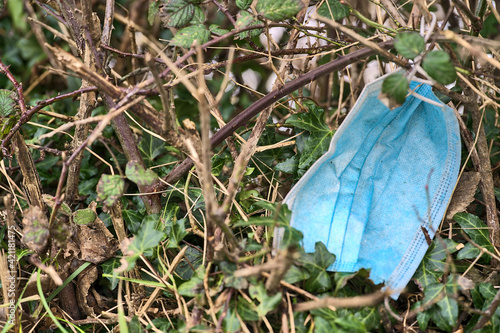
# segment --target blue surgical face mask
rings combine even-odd
[[[314,252],[315,243],[321,240],[336,257],[336,261],[328,270],[343,272],[354,272],[362,268],[370,269],[370,277],[376,284],[385,283],[386,287],[394,291],[393,297],[397,297],[410,280],[429,246],[423,228],[432,237],[439,226],[456,183],[460,164],[460,138],[458,124],[453,111],[436,98],[429,85],[412,81],[409,88],[428,101],[409,95],[403,105],[391,111],[378,99],[384,79],[379,79],[365,87],[357,102],[333,137],[329,151],[314,164],[293,188],[284,201],[292,211],[291,225],[304,234],[303,244],[306,252]],[[279,247],[281,230],[277,230],[274,246]]]

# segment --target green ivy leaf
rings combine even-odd
[[[422,65],[423,69],[435,80],[442,84],[448,84],[452,83],[456,80],[457,76],[453,63],[451,62],[449,54],[444,51],[440,50],[436,50],[429,53],[425,56]]]
[[[129,245],[125,254],[127,258],[126,259],[129,265],[129,269],[133,268],[133,264],[134,265],[137,258],[148,250],[158,246],[159,242],[165,237],[164,233],[157,230],[156,228],[157,222],[155,219],[151,219],[145,218],[138,231],[132,241]]]
[[[461,260],[466,259],[474,259],[478,257],[478,256],[481,252],[480,250],[470,243],[466,243],[464,247],[464,248],[461,249],[457,255],[457,259]]]
[[[419,34],[415,32],[402,32],[397,35],[395,39],[394,45],[397,51],[404,57],[409,59],[413,59],[423,52],[425,49],[425,41],[423,37]]]
[[[314,320],[314,324],[315,328],[314,331],[316,333],[327,333],[336,332],[339,330],[329,321],[328,321],[321,317],[315,315]]]
[[[8,117],[11,115],[16,113],[17,104],[16,99],[17,99],[17,95],[16,93],[6,89],[0,89],[0,117]]]
[[[178,248],[180,243],[188,233],[185,229],[185,219],[182,219],[174,222],[174,221],[175,220],[171,219],[166,222],[165,226],[167,235],[169,238],[169,242],[168,242],[166,247],[169,248]]]
[[[302,154],[300,155],[298,169],[306,169],[328,150],[334,132],[329,129],[324,120],[324,110],[316,106],[312,106],[308,113],[294,114],[287,119],[286,124],[294,125],[294,127],[308,131],[310,134],[307,138]]]
[[[190,280],[193,275],[195,270],[202,264],[203,260],[203,252],[194,247],[188,247],[184,255],[186,260],[181,261],[178,265],[175,271],[183,280]]]
[[[82,225],[86,225],[91,223],[95,221],[96,216],[95,212],[91,209],[89,208],[85,208],[87,209],[82,209],[78,210],[73,213],[73,221],[77,224]]]
[[[288,271],[284,277],[284,280],[289,283],[292,284],[308,279],[310,275],[307,271],[300,268],[296,266],[291,266],[291,267]]]
[[[195,40],[201,45],[205,43],[209,40],[210,35],[210,31],[206,29],[205,25],[199,24],[189,26],[181,29],[176,33],[174,37],[171,41],[171,44],[174,45],[186,48],[190,48]]]
[[[405,100],[409,86],[408,80],[403,73],[395,73],[390,75],[383,81],[382,88],[382,94],[389,97],[389,107],[391,108],[402,105]]]
[[[111,290],[113,290],[117,287],[119,280],[115,271],[115,269],[116,269],[121,266],[120,259],[116,258],[113,258],[101,264],[101,266],[103,269],[103,273],[106,274],[110,275],[111,277],[107,276],[106,278],[110,281],[111,285]]]
[[[446,296],[437,303],[438,306],[440,310],[440,314],[446,324],[442,326],[449,327],[454,327],[457,321],[458,317],[458,305],[456,300],[450,297]],[[439,326],[437,322],[435,323]]]
[[[153,184],[158,177],[153,171],[149,169],[145,169],[139,162],[135,161],[131,161],[127,163],[125,173],[128,179],[140,186],[149,185]]]
[[[239,9],[244,10],[248,9],[251,4],[252,4],[253,0],[235,0],[236,4]]]
[[[255,306],[247,301],[246,299],[241,296],[238,297],[237,306],[237,311],[241,318],[245,321],[255,321],[259,320],[259,315],[254,310]]]
[[[375,332],[380,326],[381,318],[380,313],[377,307],[363,307],[353,315],[360,323],[364,325],[364,326],[368,332]]]
[[[302,1],[298,0],[283,0],[279,1],[271,0],[259,0],[256,7],[257,12],[261,15],[270,20],[275,21],[285,20],[286,19],[291,18],[300,11],[303,7]]]
[[[315,252],[302,255],[299,260],[310,273],[310,278],[306,282],[306,290],[319,292],[331,289],[332,285],[331,279],[329,275],[325,270],[335,262],[335,255],[330,253],[322,242],[317,242],[315,245]]]
[[[438,281],[445,269],[446,261],[446,251],[438,240],[434,240],[427,251],[423,259],[413,277],[423,289],[430,285],[438,283]],[[446,245],[447,250],[450,254],[456,252],[457,243],[449,239],[444,239],[442,240]]]
[[[459,213],[454,215],[454,219],[460,226],[469,237],[472,241],[481,246],[494,253],[494,248],[489,238],[489,230],[485,223],[476,216],[472,214],[466,213]]]
[[[253,284],[249,286],[249,294],[252,299],[259,301],[260,304],[257,306],[256,311],[262,317],[267,315],[267,313],[275,309],[282,300],[282,294],[279,292],[272,296],[268,296],[265,288],[262,282],[258,282],[260,283],[256,285]]]
[[[143,333],[142,325],[141,324],[137,316],[133,316],[132,320],[128,323],[128,332],[131,333]]]
[[[192,19],[194,15],[195,9],[194,5],[183,0],[164,0],[164,4],[160,15],[163,22],[166,27],[174,27],[179,28],[184,26],[188,24]]]
[[[239,320],[234,309],[235,308],[228,308],[227,313],[223,320],[223,331],[226,332],[231,333],[239,331],[241,329],[241,325]]]
[[[298,170],[299,164],[299,157],[297,156],[293,156],[289,158],[288,158],[282,162],[278,163],[275,167],[275,171],[280,171],[286,173],[293,174]]]
[[[124,182],[119,175],[107,175],[103,174],[100,179],[97,185],[97,189],[98,199],[103,202],[104,205],[109,207],[113,205],[123,194],[124,188]]]
[[[203,288],[203,281],[205,274],[205,267],[201,264],[196,270],[194,274],[190,280],[185,282],[178,287],[178,293],[183,296],[190,297],[194,297],[198,295],[202,292]]]
[[[350,15],[350,11],[349,7],[343,4],[338,0],[326,0],[321,6],[318,10],[318,14],[333,20],[338,21]]]
[[[146,160],[151,163],[158,157],[163,154],[167,152],[165,146],[165,142],[155,137],[148,133],[144,133],[144,134],[139,145],[139,149]]]
[[[135,210],[122,210],[122,216],[125,222],[126,222],[127,228],[130,232],[134,234],[138,232],[137,231],[141,223],[144,218],[144,214],[142,214],[139,212]]]

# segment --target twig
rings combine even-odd
[[[4,139],[3,139],[0,147],[3,152],[6,148],[6,145],[10,140],[14,134],[18,131],[20,127],[29,121],[34,114],[38,112],[44,107],[52,104],[58,101],[68,98],[77,96],[81,94],[97,90],[96,86],[93,86],[77,90],[72,92],[59,95],[39,102],[25,114],[21,115],[19,120],[13,127]]]
[[[486,222],[490,230],[490,237],[491,241],[494,246],[500,246],[500,229],[496,206],[496,202],[493,179],[491,168],[489,151],[484,130],[484,126],[481,126],[483,116],[476,103],[477,97],[474,91],[467,84],[463,89],[464,95],[469,96],[471,101],[465,104],[465,108],[469,111],[472,117],[474,130],[477,136],[477,143],[476,147],[479,159],[479,165],[478,170],[481,176],[481,190],[486,206]]]
[[[300,303],[294,306],[294,311],[297,312],[311,311],[311,310],[329,307],[334,307],[335,309],[346,308],[357,308],[367,306],[373,306],[379,304],[385,297],[390,295],[390,293],[377,291],[377,292],[367,295],[344,298],[326,297],[319,299],[311,301]]]
[[[452,0],[453,3],[470,19],[472,26],[474,30],[479,31],[482,29],[483,23],[482,19],[474,14],[466,4],[460,0]]]
[[[330,73],[341,69],[352,63],[376,53],[375,51],[369,48],[365,48],[349,53],[348,55],[338,58],[307,73],[294,80],[288,82],[279,89],[275,89],[265,96],[254,103],[231,120],[226,125],[213,135],[211,140],[212,148],[216,146],[240,127],[246,124],[252,118],[260,112],[276,101],[311,82],[329,74]],[[174,183],[182,177],[193,165],[192,160],[188,158],[176,167],[164,180],[168,183]],[[393,41],[389,41],[378,44],[381,48],[389,49],[393,47]],[[163,183],[155,186],[152,190],[163,190],[167,186]]]
[[[113,25],[114,11],[115,1],[113,0],[106,0],[106,4],[105,15],[103,23],[103,26],[101,40],[101,47],[103,47],[109,45],[111,37]]]
[[[22,85],[17,81],[10,71],[8,66],[5,65],[0,58],[0,72],[7,76],[7,77],[12,83],[17,92],[17,101],[19,105],[21,112],[21,114],[26,114],[27,112]]]

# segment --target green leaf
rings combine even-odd
[[[332,288],[332,282],[330,277],[326,270],[329,267],[335,262],[335,255],[330,253],[322,242],[317,242],[315,245],[315,252],[302,255],[299,260],[310,273],[310,278],[306,282],[306,288],[307,290],[316,292],[328,290]]]
[[[382,93],[389,97],[389,99],[396,101],[393,103],[389,102],[389,106],[392,108],[393,105],[398,106],[403,104],[405,100],[409,86],[408,80],[403,73],[395,73],[390,75],[383,81],[382,88]]]
[[[394,45],[397,51],[404,57],[409,59],[413,59],[423,52],[425,49],[425,41],[423,37],[419,34],[415,32],[402,32],[397,35],[395,39]]]
[[[179,28],[184,26],[188,24],[192,19],[194,15],[195,9],[194,5],[183,0],[164,0],[164,4],[160,15],[163,22],[166,27],[174,27]]]
[[[158,246],[159,242],[165,237],[164,233],[157,230],[156,227],[157,221],[154,219],[149,219],[145,218],[138,231],[132,241],[129,245],[125,254],[127,257],[127,262],[130,264],[129,269],[133,268],[133,264],[134,264],[138,257],[148,250]]]
[[[210,32],[216,35],[220,36],[230,32],[229,30],[221,28],[219,25],[215,24],[211,24],[209,27]]]
[[[153,171],[149,169],[145,169],[139,162],[135,161],[131,161],[127,163],[125,173],[128,179],[140,186],[152,185],[158,177]]]
[[[494,248],[490,241],[489,236],[489,229],[484,222],[480,220],[477,216],[467,213],[459,213],[454,215],[454,219],[460,226],[469,237],[472,241],[481,246],[494,253]]]
[[[194,274],[194,271],[202,264],[203,260],[203,252],[194,247],[189,246],[184,254],[185,260],[181,261],[176,268],[175,271],[183,280],[187,280],[191,279]]]
[[[314,318],[314,324],[315,326],[314,333],[327,333],[338,332],[338,328],[337,330],[336,327],[332,326],[334,324],[330,322],[321,317],[317,316],[315,317]]]
[[[143,155],[144,158],[150,162],[153,162],[154,159],[163,154],[167,152],[165,146],[165,142],[155,137],[148,133],[144,133],[144,134],[139,145],[139,149]]]
[[[154,23],[155,18],[159,11],[159,7],[157,2],[156,0],[151,2],[150,1],[148,12],[148,23],[152,26]]]
[[[464,247],[464,248],[461,249],[457,255],[457,259],[461,260],[466,259],[474,259],[478,257],[478,256],[481,252],[480,250],[470,243],[466,243]]]
[[[446,265],[446,251],[438,240],[434,240],[427,251],[423,259],[413,277],[423,289],[428,286],[437,283],[445,269]],[[450,254],[456,252],[457,243],[449,239],[444,239],[442,240],[446,245],[446,249]]]
[[[448,84],[452,83],[456,80],[457,76],[453,63],[451,62],[449,54],[444,51],[440,50],[436,50],[429,53],[425,56],[422,65],[423,69],[435,80],[442,84]]]
[[[253,310],[256,308],[254,304],[249,303],[246,299],[241,296],[238,297],[237,306],[237,311],[241,318],[245,321],[255,321],[259,320],[259,316],[257,312]]]
[[[253,0],[235,0],[236,4],[239,9],[244,10],[248,9],[251,4],[252,4]]]
[[[279,163],[275,166],[275,170],[280,171],[286,173],[292,174],[296,172],[299,166],[299,157],[295,155],[295,156],[288,158],[284,161]]]
[[[16,113],[17,104],[16,99],[17,99],[17,95],[16,93],[6,89],[0,89],[0,117],[8,117],[11,115]]]
[[[438,307],[439,307],[441,316],[445,322],[446,322],[447,326],[454,327],[457,321],[458,317],[458,305],[456,300],[450,297],[446,296],[437,303]]]
[[[127,229],[134,234],[138,232],[137,231],[141,223],[144,218],[144,214],[142,214],[139,212],[135,210],[122,210],[122,216],[124,220],[126,223]]]
[[[316,106],[313,106],[308,113],[294,114],[287,119],[286,123],[294,126],[294,127],[308,131],[310,134],[307,138],[304,149],[299,159],[299,169],[306,169],[328,150],[334,132],[329,129],[324,120],[324,110]]]
[[[113,290],[117,287],[119,280],[117,277],[117,273],[114,270],[121,266],[120,259],[116,258],[113,258],[101,264],[102,269],[104,274],[108,274],[111,275],[106,277],[110,282],[111,284],[111,290]]]
[[[227,313],[223,320],[223,331],[226,332],[230,333],[239,331],[241,329],[241,325],[239,320],[234,309],[230,308],[228,308]]]
[[[203,281],[205,274],[205,267],[201,264],[196,270],[193,276],[189,281],[185,282],[179,286],[178,291],[180,295],[190,297],[194,297],[203,292]]]
[[[363,307],[353,315],[360,323],[364,325],[364,326],[368,332],[372,332],[376,331],[380,327],[381,317],[377,307]]]
[[[334,323],[344,329],[345,332],[356,333],[366,333],[367,331],[363,323],[356,319],[353,314],[348,314],[348,315],[336,318],[334,321]]]
[[[174,222],[174,220],[172,219],[165,222],[167,223],[165,224],[167,236],[169,237],[169,242],[167,243],[166,248],[178,248],[180,243],[188,233],[185,229],[185,218]]]
[[[257,12],[261,15],[270,20],[275,21],[285,20],[294,16],[303,8],[303,3],[299,0],[283,0],[279,1],[271,0],[259,0],[256,7]]]
[[[336,293],[341,289],[346,286],[347,282],[357,274],[356,272],[354,273],[338,272],[334,274],[335,286],[335,293]]]
[[[128,332],[131,333],[142,333],[143,331],[142,326],[137,316],[133,316],[132,320],[128,323]]]
[[[284,280],[289,283],[292,284],[308,279],[310,275],[307,271],[300,268],[296,266],[291,266],[291,267],[288,271],[284,277]]]
[[[495,196],[498,201],[500,201],[500,188],[495,188],[494,190]]]
[[[95,212],[91,209],[88,208],[84,209],[78,210],[73,213],[73,221],[77,224],[82,225],[86,225],[91,223],[95,221],[96,216]]]
[[[350,15],[350,10],[348,6],[344,5],[338,0],[326,0],[321,6],[318,10],[318,14],[333,20],[338,21]]]
[[[237,20],[235,25],[235,29],[239,30],[245,28],[249,26],[261,24],[263,23],[251,14],[246,11],[241,11],[240,14],[241,15]],[[252,29],[254,30],[249,30],[238,34],[238,37],[242,39],[247,37],[251,38],[257,36],[261,34],[262,29]]]
[[[210,35],[210,31],[206,29],[205,25],[199,24],[180,29],[175,35],[173,39],[171,40],[171,44],[174,45],[186,48],[190,48],[195,40],[201,45],[205,43],[209,40]]]
[[[124,188],[124,182],[119,175],[107,175],[103,174],[100,179],[97,185],[97,189],[98,199],[103,202],[104,205],[109,207],[113,205],[123,194]]]
[[[417,314],[417,320],[419,327],[421,331],[426,331],[429,321],[431,318],[429,311],[422,311]],[[413,308],[415,309],[419,308],[422,304],[421,301],[414,303]]]
[[[251,298],[260,302],[256,309],[257,313],[261,316],[266,316],[268,312],[274,310],[282,300],[282,294],[279,292],[272,296],[268,296],[265,288],[262,282],[258,283],[260,284],[254,285],[250,285],[249,290],[249,294]]]
[[[190,21],[190,25],[198,24],[202,24],[204,23],[206,18],[204,13],[202,9],[198,6],[195,6],[194,9],[194,14],[192,20]]]

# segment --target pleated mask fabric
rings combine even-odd
[[[378,98],[383,82],[382,78],[366,86],[355,105],[334,135],[328,152],[316,161],[289,193],[284,201],[292,212],[290,225],[304,233],[303,244],[306,252],[314,252],[315,243],[321,240],[336,257],[336,261],[328,270],[343,272],[354,272],[362,268],[370,269],[370,278],[377,284],[381,283],[394,292],[392,298],[397,298],[412,277],[428,248],[428,243],[422,229],[426,230],[432,239],[444,215],[458,177],[461,149],[458,123],[453,111],[437,99],[429,85],[412,81],[409,89],[437,103],[430,103],[411,95],[407,97],[403,105],[393,110],[386,107]],[[278,229],[275,236],[275,247],[279,247],[283,231]]]

